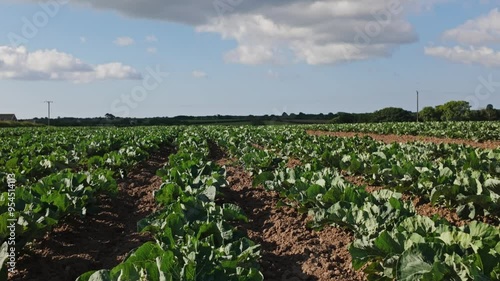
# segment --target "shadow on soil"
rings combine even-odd
[[[74,280],[82,274],[88,271],[114,267],[119,263],[133,250],[152,238],[147,234],[137,232],[137,222],[151,213],[156,209],[153,191],[159,188],[162,181],[156,174],[156,170],[164,165],[168,161],[168,157],[174,150],[169,147],[162,147],[159,152],[152,154],[149,159],[137,165],[128,175],[126,179],[118,181],[119,189],[118,195],[114,196],[103,194],[98,196],[97,202],[86,217],[82,217],[73,215],[69,216],[43,238],[35,241],[29,251],[20,256],[17,266],[18,272],[8,280],[53,281],[61,281]]]

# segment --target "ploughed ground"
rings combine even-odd
[[[171,148],[162,148],[159,152],[152,154],[150,159],[137,165],[128,175],[126,179],[119,181],[119,194],[115,197],[104,194],[99,195],[96,206],[84,217],[71,215],[66,218],[42,238],[34,241],[28,251],[20,256],[16,265],[17,272],[10,276],[8,280],[53,281],[63,281],[74,280],[82,274],[88,271],[114,267],[125,259],[128,253],[148,241],[153,240],[150,235],[137,232],[137,222],[157,209],[153,195],[153,191],[158,189],[162,183],[161,177],[156,176],[156,171],[167,162]]]
[[[212,143],[211,148],[211,157],[220,165],[224,165],[226,169],[226,174],[229,185],[224,191],[224,201],[236,204],[242,208],[249,219],[248,223],[240,223],[237,227],[246,233],[250,239],[261,245],[261,269],[266,280],[274,280],[278,281],[287,280],[301,281],[310,280],[328,281],[335,280],[365,280],[363,273],[353,270],[351,264],[351,257],[348,251],[348,246],[354,239],[353,234],[346,230],[329,226],[320,231],[315,231],[305,227],[308,220],[307,215],[299,213],[291,207],[276,207],[280,198],[276,192],[266,190],[262,187],[252,187],[252,177],[233,159],[226,158],[221,150]]]
[[[429,202],[420,197],[413,195],[404,193],[401,200],[407,201],[411,201],[414,207],[415,207],[416,213],[422,216],[432,217],[436,215],[446,220],[451,224],[455,226],[462,226],[467,224],[472,221],[469,219],[464,219],[459,217],[454,208],[448,208],[443,206],[433,205]],[[362,176],[357,176],[347,175],[343,173],[346,180],[356,185],[361,186],[365,186],[366,192],[373,192],[384,189],[387,187],[369,185]],[[499,225],[500,223],[499,218],[492,216],[479,216],[474,220],[480,221],[494,225]]]
[[[428,137],[422,136],[398,135],[383,135],[368,133],[346,132],[338,132],[314,131],[308,130],[307,133],[311,135],[322,136],[347,137],[364,136],[368,136],[374,139],[385,143],[404,142],[412,142],[416,141],[438,143],[462,144],[483,149],[495,149],[500,147],[500,141],[489,141],[481,143],[475,142],[471,140]],[[411,200],[416,209],[416,211],[419,215],[431,217],[435,215],[445,219],[452,224],[456,226],[462,226],[472,221],[468,219],[463,219],[459,217],[454,209],[433,205],[422,198],[408,194],[404,194],[403,200],[407,201]],[[364,181],[363,177],[359,176],[349,176],[344,174],[347,180],[357,185],[365,185],[368,192],[384,189],[386,187],[380,186],[371,186]],[[490,216],[480,216],[474,219],[480,221],[494,225],[499,225],[500,221],[498,217]]]
[[[443,138],[423,136],[403,135],[384,135],[372,133],[348,132],[339,132],[319,131],[307,130],[306,132],[311,135],[321,136],[328,135],[326,136],[343,137],[353,137],[357,136],[361,137],[368,136],[375,140],[390,144],[396,142],[403,142],[403,143],[420,141],[421,142],[426,142],[439,144],[443,143],[448,144],[460,144],[483,149],[495,149],[500,147],[500,141],[493,141],[477,142],[472,140],[460,139]]]
[[[432,217],[436,215],[439,217],[443,218],[455,226],[462,226],[467,224],[472,221],[469,219],[463,219],[458,216],[455,209],[447,208],[446,207],[433,205],[420,197],[409,194],[403,194],[402,200],[407,201],[411,201],[415,209],[416,213],[422,216]],[[365,186],[365,190],[370,193],[384,189],[387,187],[376,185],[371,185],[365,181],[365,179],[361,176],[350,175],[345,171],[341,171],[342,176],[349,182],[358,186]],[[476,218],[476,220],[495,225],[500,225],[500,221],[497,217],[491,216],[480,216]],[[287,164],[287,168],[294,168],[303,164],[299,159],[293,158],[289,158]]]

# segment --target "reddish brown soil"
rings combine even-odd
[[[462,226],[468,224],[473,220],[467,219],[463,219],[458,216],[455,209],[438,206],[434,206],[429,202],[427,202],[421,198],[417,197],[411,198],[408,194],[403,195],[403,200],[411,200],[416,209],[416,211],[419,215],[431,217],[435,215],[445,219],[453,225],[458,226]],[[500,224],[498,217],[488,216],[479,216],[474,219],[476,220],[496,226]]]
[[[417,214],[422,216],[433,217],[435,214],[439,217],[443,218],[449,222],[453,225],[457,226],[461,226],[465,225],[471,221],[462,219],[461,219],[453,209],[437,206],[433,206],[430,202],[426,202],[420,198],[416,197],[412,198],[410,195],[404,194],[402,198],[405,201],[411,201],[416,209]]]
[[[420,197],[413,198],[409,195],[404,194],[401,200],[407,201],[411,201],[415,207],[417,214],[430,217],[437,215],[440,217],[445,219],[452,224],[456,226],[461,226],[467,224],[468,221],[459,218],[455,211],[448,208],[441,207],[437,206],[433,206],[432,204],[424,202]],[[365,190],[370,193],[381,190],[385,188],[384,186],[372,186],[368,184],[362,176],[354,176],[348,175],[342,170],[343,177],[348,181],[356,185],[361,186],[366,186]]]
[[[265,150],[266,148],[258,144],[254,143],[252,144],[251,145],[255,148],[261,150]]]
[[[453,225],[458,226],[462,226],[468,224],[472,220],[464,219],[460,218],[456,213],[455,209],[452,209],[440,206],[435,206],[419,197],[415,197],[408,194],[403,194],[402,200],[407,201],[411,201],[416,209],[417,214],[424,216],[431,217],[435,215],[439,217],[443,218],[449,222]],[[387,187],[381,186],[372,186],[367,183],[362,176],[352,176],[342,173],[347,181],[359,186],[366,186],[366,192],[374,192],[383,189]],[[499,220],[495,218],[491,217],[484,217],[482,216],[475,219],[477,220],[494,225],[499,225]]]
[[[288,207],[277,208],[277,204],[280,198],[277,193],[265,190],[261,187],[252,188],[252,178],[241,167],[233,166],[226,166],[228,180],[230,187],[225,192],[226,200],[241,206],[249,218],[249,222],[238,226],[246,232],[249,238],[261,245],[262,260],[261,265],[265,280],[318,280],[322,281],[339,280],[364,280],[363,273],[354,271],[351,265],[351,257],[348,251],[348,246],[354,239],[353,234],[346,230],[329,226],[320,231],[314,231],[305,227],[308,219],[305,214],[299,214],[295,209]]]
[[[355,185],[360,186],[365,186],[365,190],[368,192],[373,192],[378,191],[384,189],[384,187],[382,186],[375,186],[367,184],[362,176],[346,175],[348,174],[344,171],[341,171],[341,173],[346,180]]]
[[[353,137],[357,136],[361,137],[368,136],[376,140],[381,141],[386,143],[403,142],[403,143],[419,141],[422,142],[430,142],[438,144],[444,143],[449,144],[461,144],[483,149],[495,149],[500,147],[500,141],[488,141],[480,143],[472,140],[458,139],[442,138],[422,136],[402,135],[383,135],[371,133],[345,132],[337,132],[317,131],[307,130],[306,132],[311,135],[322,136],[326,135],[330,136],[341,137]]]
[[[457,139],[448,139],[431,137],[400,135],[384,135],[349,132],[336,132],[314,131],[307,131],[307,133],[311,135],[326,135],[340,137],[370,136],[374,139],[387,143],[420,141],[438,143],[444,143],[463,144],[484,149],[494,149],[500,146],[500,141],[492,141],[480,143],[469,140]],[[455,210],[448,208],[439,206],[435,206],[430,203],[425,201],[418,197],[412,199],[408,194],[403,197],[404,200],[411,200],[419,215],[431,217],[437,215],[445,219],[455,226],[463,226],[471,221],[459,218]],[[364,181],[363,177],[359,176],[348,176],[343,173],[347,180],[357,185],[366,185],[366,189],[368,192],[372,192],[383,189],[383,186],[371,186]],[[499,225],[499,221],[497,218],[480,216],[476,219],[478,220],[495,225]]]
[[[354,271],[351,265],[351,257],[348,251],[348,246],[354,239],[353,234],[346,230],[327,226],[321,231],[314,231],[306,227],[308,217],[304,214],[299,214],[295,209],[288,207],[276,207],[280,198],[276,192],[268,191],[261,187],[252,188],[252,177],[240,166],[236,165],[234,159],[228,159],[223,151],[214,142],[209,142],[210,150],[210,157],[219,163],[226,165],[226,175],[230,187],[224,191],[224,201],[236,204],[242,208],[250,221],[236,226],[245,232],[250,239],[261,245],[261,269],[266,280],[292,280],[296,281],[309,280],[327,281],[334,280],[365,280],[363,273]],[[290,159],[288,166],[300,165],[300,161],[296,159]]]
[[[301,166],[302,164],[302,163],[299,159],[293,158],[289,158],[286,166],[289,168],[293,169],[294,168],[298,166]]]
[[[171,149],[162,149],[160,153],[155,154],[148,160],[140,164],[129,173],[128,178],[119,183],[119,191],[118,196],[100,195],[94,211],[84,217],[70,216],[65,219],[49,233],[41,239],[34,241],[28,252],[19,257],[17,265],[18,271],[8,280],[53,281],[60,281],[74,280],[80,275],[88,271],[114,267],[124,259],[130,251],[153,239],[150,235],[137,232],[137,222],[154,211],[157,207],[153,195],[153,191],[159,188],[163,181],[154,173],[167,161]]]

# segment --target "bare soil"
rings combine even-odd
[[[417,141],[437,143],[443,143],[462,144],[483,149],[495,149],[500,147],[500,141],[490,141],[482,143],[475,142],[471,140],[455,139],[442,138],[418,136],[400,135],[385,135],[350,132],[337,132],[315,131],[308,130],[307,133],[311,135],[321,136],[325,135],[339,137],[369,136],[376,140],[387,143],[400,142],[410,142]],[[406,202],[411,200],[419,215],[431,217],[435,215],[445,219],[452,224],[456,226],[462,226],[470,222],[471,220],[460,218],[454,209],[452,209],[440,206],[435,206],[419,197],[415,197],[408,194],[405,194],[403,198]],[[383,186],[371,186],[364,181],[363,177],[359,176],[352,176],[344,175],[347,180],[357,185],[365,185],[368,192],[372,192],[383,189]],[[500,221],[497,217],[490,217],[480,216],[475,219],[481,221],[494,225],[499,225]]]
[[[214,160],[226,166],[226,173],[229,187],[223,191],[225,196],[224,201],[234,203],[241,207],[249,218],[248,223],[241,223],[237,227],[246,233],[250,239],[261,245],[261,269],[266,280],[322,281],[341,280],[365,280],[363,273],[353,270],[351,264],[351,257],[348,251],[348,246],[354,239],[353,234],[346,230],[329,226],[320,231],[315,231],[306,227],[308,219],[307,215],[298,213],[295,209],[288,207],[278,208],[279,194],[266,190],[262,187],[252,187],[252,177],[240,166],[235,164],[233,160],[226,158],[223,151],[211,143],[211,156],[217,156]],[[292,160],[292,165],[298,163]]]
[[[364,280],[363,274],[352,269],[350,255],[348,251],[348,246],[354,239],[353,234],[346,230],[329,226],[321,231],[314,231],[305,227],[308,220],[307,215],[298,213],[295,209],[288,207],[277,208],[277,204],[280,198],[277,193],[265,190],[261,187],[252,188],[252,179],[241,167],[225,166],[230,187],[225,192],[227,200],[241,206],[249,218],[249,222],[243,224],[239,227],[246,232],[249,238],[261,245],[262,258],[261,265],[265,280]]]
[[[408,194],[403,194],[402,201],[411,201],[414,207],[415,207],[416,213],[422,216],[432,217],[436,215],[447,220],[451,224],[459,227],[468,224],[472,220],[460,218],[457,213],[455,209],[449,208],[443,206],[439,206],[433,205],[429,202],[420,197]],[[351,176],[343,174],[345,179],[350,182],[356,185],[361,186],[365,186],[365,190],[368,192],[373,192],[381,190],[387,188],[383,186],[374,186],[370,185],[366,182],[362,176]],[[481,216],[476,218],[476,220],[491,224],[492,225],[499,225],[499,221],[498,218]]]
[[[466,145],[477,148],[486,149],[496,149],[500,147],[500,141],[493,141],[477,142],[472,140],[460,139],[442,138],[422,136],[402,135],[385,135],[370,133],[348,132],[335,132],[319,131],[307,130],[306,132],[311,135],[321,136],[328,135],[326,136],[343,137],[353,137],[357,136],[361,137],[368,136],[376,140],[381,141],[388,144],[396,142],[401,142],[403,143],[419,141],[439,144],[443,143],[448,144],[459,144]]]
[[[359,186],[365,186],[365,190],[370,193],[384,189],[386,187],[380,186],[376,186],[370,185],[367,183],[366,182],[362,176],[346,175],[348,174],[344,171],[341,171],[342,176],[348,181],[353,184]]]
[[[406,201],[411,201],[415,208],[417,213],[422,216],[432,217],[436,215],[439,217],[443,218],[449,222],[453,225],[457,226],[461,226],[465,225],[470,222],[470,221],[459,218],[459,217],[455,211],[449,208],[442,207],[438,206],[433,206],[430,202],[426,202],[418,197],[411,198],[410,196],[405,194],[402,199]]]
[[[28,251],[19,257],[17,265],[17,271],[14,275],[9,276],[9,280],[52,281],[63,281],[74,280],[82,274],[88,271],[114,267],[125,259],[128,253],[148,241],[152,240],[151,236],[146,233],[137,233],[137,222],[157,209],[153,195],[153,191],[158,189],[162,183],[162,179],[155,175],[157,169],[167,162],[172,149],[163,147],[159,152],[152,155],[150,159],[140,164],[131,171],[126,179],[119,181],[119,193],[115,197],[104,194],[99,195],[94,211],[84,217],[72,215],[66,218],[42,238],[34,241]]]
[[[409,194],[404,194],[403,197],[404,200],[411,200],[416,209],[416,211],[419,215],[431,217],[435,215],[445,219],[453,225],[458,226],[463,226],[471,222],[471,219],[464,219],[459,217],[455,209],[441,206],[435,206],[419,197],[415,197],[411,198]],[[498,217],[490,216],[477,216],[474,220],[479,221],[496,226],[500,225],[500,221]]]
[[[293,158],[289,158],[286,166],[289,168],[293,169],[294,168],[298,166],[301,166],[302,164],[302,163],[299,159]]]

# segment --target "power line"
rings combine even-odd
[[[51,108],[51,104],[54,102],[52,101],[44,101],[44,103],[47,103],[48,107],[48,126],[50,126],[50,120]]]

